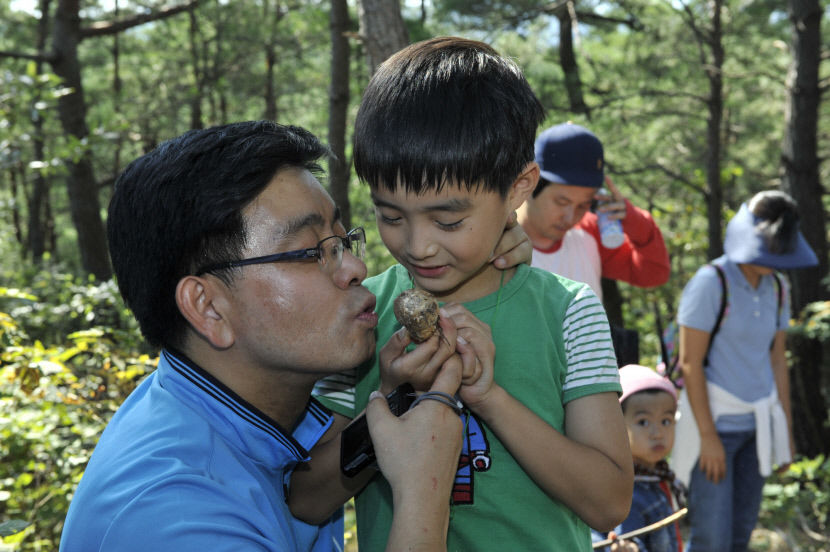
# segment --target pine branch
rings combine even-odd
[[[81,39],[111,35],[119,33],[129,29],[146,23],[163,19],[190,10],[199,4],[200,0],[192,0],[185,4],[171,7],[160,10],[138,15],[118,21],[104,21],[96,22],[81,30]]]

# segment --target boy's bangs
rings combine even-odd
[[[376,138],[371,146],[365,145],[355,159],[355,166],[358,176],[374,189],[381,188],[392,191],[402,186],[407,192],[419,194],[429,190],[439,192],[446,186],[455,186],[473,192],[481,189],[505,195],[513,178],[529,160],[507,156],[503,148],[490,148],[486,145],[493,142],[487,139],[471,140],[450,132],[442,133],[418,133],[411,130]]]

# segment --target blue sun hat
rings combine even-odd
[[[568,122],[551,127],[542,132],[535,142],[535,159],[540,168],[541,178],[554,183],[599,188],[604,184],[604,151],[600,140],[589,130],[579,125]]]
[[[807,242],[800,230],[796,230],[797,235],[788,251],[780,253],[774,253],[770,252],[763,235],[758,231],[758,226],[763,220],[752,213],[745,202],[727,225],[724,249],[727,258],[734,263],[759,265],[776,269],[791,269],[811,267],[818,264],[817,256]]]

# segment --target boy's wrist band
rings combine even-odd
[[[417,397],[412,404],[410,408],[411,409],[418,405],[423,400],[435,400],[453,409],[458,416],[462,413],[463,405],[460,400],[450,394],[439,391],[427,391]]]

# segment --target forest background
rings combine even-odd
[[[634,204],[650,210],[662,229],[671,255],[672,275],[668,284],[649,291],[604,281],[608,318],[638,332],[641,363],[654,366],[662,358],[658,330],[671,320],[683,285],[700,265],[721,254],[724,224],[744,200],[761,189],[784,189],[799,202],[803,231],[821,260],[818,268],[791,273],[793,316],[790,344],[798,462],[768,482],[759,528],[767,530],[753,549],[830,550],[830,299],[826,221],[828,169],[830,107],[822,100],[828,86],[828,7],[818,0],[482,0],[232,0],[17,0],[0,0],[0,437],[0,550],[56,550],[65,511],[101,430],[122,400],[155,365],[157,352],[144,345],[112,279],[103,230],[112,183],[128,161],[191,128],[258,118],[305,126],[331,145],[338,158],[329,163],[327,185],[349,224],[367,227],[369,273],[376,274],[392,262],[377,234],[368,194],[350,172],[351,125],[362,90],[376,65],[407,43],[438,35],[457,35],[484,40],[519,63],[548,111],[548,125],[569,120],[591,127],[605,144],[608,175]]]

